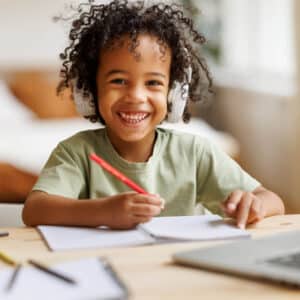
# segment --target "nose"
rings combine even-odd
[[[126,96],[126,102],[131,103],[140,103],[146,101],[147,98],[147,94],[145,89],[142,85],[138,84],[133,84],[128,87],[128,88]]]

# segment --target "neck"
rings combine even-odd
[[[144,139],[137,141],[130,142],[126,141],[117,140],[112,137],[111,136],[108,131],[108,136],[113,146],[117,152],[121,157],[127,161],[132,162],[144,162],[148,161],[152,154],[155,142],[155,132],[150,136]]]

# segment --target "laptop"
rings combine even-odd
[[[178,252],[173,255],[173,260],[177,263],[208,270],[235,275],[252,278],[268,280],[278,283],[287,284],[299,288],[300,286],[300,231],[293,231],[273,235],[269,237],[251,240],[241,240],[236,242],[232,242],[212,247],[196,249],[188,251]]]

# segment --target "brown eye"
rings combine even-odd
[[[126,80],[125,79],[117,78],[112,80],[111,79],[110,83],[121,85],[122,85],[126,84]]]
[[[159,86],[163,85],[162,82],[155,80],[149,80],[151,81],[147,81],[146,85],[151,86]]]

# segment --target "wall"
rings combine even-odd
[[[49,1],[29,0],[0,0],[0,38],[1,42],[0,53],[0,72],[9,69],[20,69],[28,67],[32,68],[51,67],[57,67],[59,62],[58,56],[60,52],[66,45],[67,29],[67,25],[63,23],[54,23],[52,18],[64,11],[64,3],[75,3],[80,1],[54,0]]]
[[[293,122],[294,126],[294,141],[292,151],[293,151],[292,155],[294,164],[292,170],[293,174],[293,178],[292,182],[293,186],[292,191],[293,195],[293,199],[295,199],[295,205],[299,206],[300,200],[300,88],[299,90],[300,84],[300,2],[296,0],[294,2],[294,17],[295,39],[296,65],[297,75],[296,81],[297,91],[295,94],[294,101],[295,105],[294,106]]]

